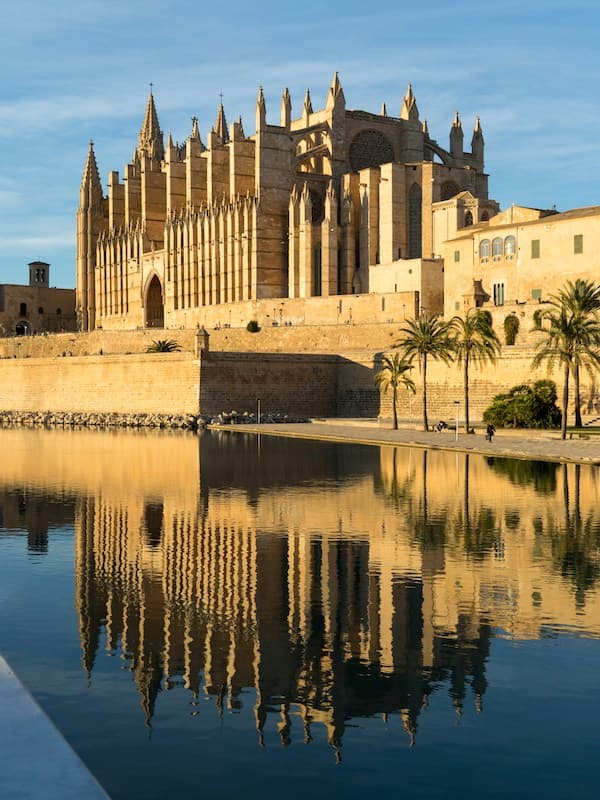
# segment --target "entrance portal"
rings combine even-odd
[[[155,274],[149,284],[146,295],[145,312],[145,323],[146,327],[159,328],[164,328],[164,308],[162,288],[158,278]]]

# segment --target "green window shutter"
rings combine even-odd
[[[534,300],[541,300],[542,294],[542,290],[538,288],[531,290],[531,298]]]
[[[459,250],[455,250],[454,253],[454,262],[459,262],[460,260],[460,252]]]
[[[536,239],[531,241],[531,258],[540,258],[540,239]]]
[[[578,234],[574,235],[573,239],[574,247],[574,251],[573,249],[574,254],[583,254],[583,234]]]

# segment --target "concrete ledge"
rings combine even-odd
[[[0,656],[0,768],[0,797],[15,800],[109,800],[107,795],[18,679],[4,659]]]

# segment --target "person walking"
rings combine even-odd
[[[496,431],[495,427],[491,423],[487,425],[486,434],[486,440],[490,442],[491,444],[494,435]]]

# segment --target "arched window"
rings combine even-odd
[[[504,244],[504,252],[505,256],[511,258],[515,256],[516,250],[516,241],[515,236],[511,235],[505,237]]]
[[[480,253],[480,259],[488,259],[490,255],[490,239],[481,240],[479,249]]]
[[[495,237],[492,242],[492,257],[501,257],[503,254],[503,241],[501,237]]]
[[[26,316],[27,314],[27,304],[23,302],[21,303],[20,304],[20,312],[19,312],[21,316]]]
[[[481,215],[480,219],[483,223],[484,222],[489,220],[489,214],[487,210],[485,210]]]
[[[464,220],[464,224],[465,226],[469,226],[473,225],[473,215],[471,211],[467,210],[465,214]]]
[[[61,308],[60,307],[56,309],[56,315],[59,316],[62,314]]]
[[[40,315],[44,313],[44,311],[43,307],[39,307],[38,310],[38,312]]]

